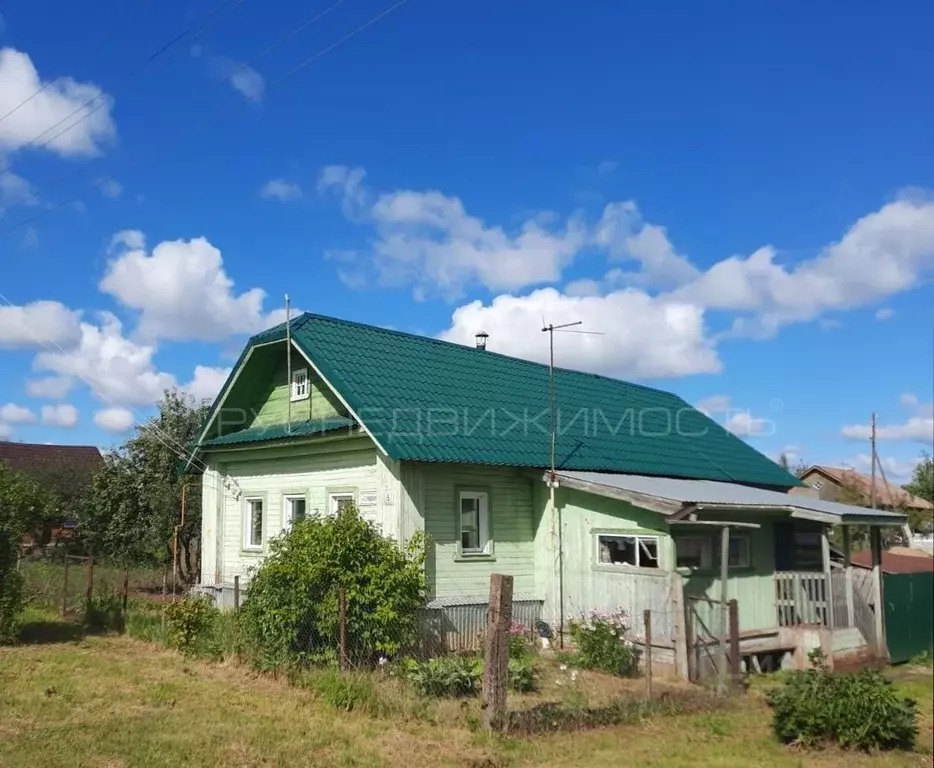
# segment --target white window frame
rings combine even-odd
[[[492,554],[492,539],[490,523],[490,495],[487,491],[467,489],[460,489],[457,496],[457,511],[458,553],[465,557],[488,556]],[[477,532],[479,548],[464,548],[463,543],[463,502],[466,498],[478,501],[478,528]]]
[[[328,492],[328,514],[334,517],[338,516],[340,499],[349,499],[352,505],[356,506],[356,491],[348,490],[340,491],[337,490]]]
[[[816,480],[812,485],[812,487],[816,490],[821,491],[824,487],[824,482],[821,480]]]
[[[293,370],[291,374],[290,389],[290,400],[294,402],[310,398],[310,380],[307,367]],[[303,377],[304,391],[299,391],[300,377]]]
[[[683,568],[687,568],[692,571],[696,570],[700,571],[711,570],[713,567],[713,544],[712,539],[708,536],[697,535],[695,536],[678,536],[674,538],[676,554],[676,567]],[[686,541],[695,541],[700,542],[702,546],[700,566],[695,567],[689,566],[682,566],[677,564],[678,556],[678,549],[682,542]]]
[[[244,498],[243,521],[243,550],[250,552],[262,552],[265,540],[266,511],[266,498],[263,496],[248,496]],[[259,543],[254,542],[253,537],[253,502],[258,502],[260,506],[261,525],[260,530],[260,539]]]
[[[285,521],[285,529],[291,528],[295,520],[292,507],[292,501],[302,501],[305,505],[305,518],[309,513],[309,502],[306,493],[295,492],[297,493],[284,493],[282,497],[282,503]]]
[[[595,534],[596,552],[597,565],[605,568],[620,569],[629,569],[638,568],[656,571],[662,570],[661,538],[659,535],[624,532],[615,532],[607,531]],[[601,559],[601,538],[624,538],[635,539],[636,564],[632,564],[605,562]],[[640,542],[644,540],[651,540],[655,542],[656,565],[641,565],[642,553]]]

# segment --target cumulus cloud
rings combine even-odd
[[[135,417],[133,411],[129,409],[120,407],[112,407],[96,411],[93,417],[94,424],[106,431],[114,433],[123,433],[129,430],[135,424]]]
[[[743,437],[759,436],[773,434],[775,426],[771,420],[753,416],[750,410],[739,408],[734,406],[730,397],[725,395],[714,395],[703,399],[695,404],[696,408],[715,420],[721,421],[723,426],[729,431],[738,436]]]
[[[895,314],[894,309],[888,307],[884,307],[877,310],[875,314],[875,319],[879,321],[884,321],[892,318]]]
[[[226,82],[245,98],[250,101],[258,102],[263,99],[265,91],[265,80],[256,70],[245,64],[237,62],[225,56],[208,53],[201,46],[194,46],[190,51],[195,58],[203,58],[206,64],[207,73],[216,79]]]
[[[53,301],[37,301],[22,306],[0,305],[0,348],[36,348],[49,345],[67,345],[77,340],[79,333],[80,312],[69,309],[59,302]]]
[[[341,201],[342,211],[347,218],[353,220],[362,214],[368,199],[368,194],[364,186],[365,170],[361,168],[352,168],[341,165],[331,165],[323,168],[318,175],[317,192],[322,195],[333,194]]]
[[[111,313],[101,313],[101,324],[80,323],[80,340],[69,350],[55,352],[43,351],[36,356],[33,365],[37,371],[46,371],[71,380],[79,380],[85,383],[97,399],[112,405],[148,405],[158,401],[165,390],[176,385],[174,377],[170,374],[157,371],[153,362],[156,346],[136,343],[124,337],[121,322]]]
[[[39,198],[31,183],[11,171],[8,170],[0,173],[0,216],[9,208],[16,206],[33,206],[39,204]]]
[[[195,368],[192,380],[181,388],[198,401],[213,401],[216,397],[231,371],[231,368],[209,367],[200,365]]]
[[[548,339],[541,331],[543,317],[555,324],[581,320],[581,330],[600,332],[604,335],[555,334],[556,357],[561,366],[610,375],[637,378],[680,376],[704,372],[718,372],[722,367],[720,361],[705,333],[703,311],[695,306],[653,298],[636,289],[626,289],[603,296],[569,297],[549,287],[524,296],[500,295],[487,305],[477,300],[459,308],[453,314],[451,327],[440,335],[446,340],[472,345],[477,331],[484,330],[490,334],[488,349],[509,355],[546,362],[549,354]]]
[[[41,416],[43,424],[65,428],[73,428],[78,424],[79,418],[79,414],[77,410],[73,405],[67,404],[59,404],[57,405],[46,405],[41,407]]]
[[[103,179],[98,185],[102,195],[106,198],[115,199],[120,197],[123,192],[123,188],[120,183],[113,179]]]
[[[35,423],[37,419],[36,415],[28,408],[12,403],[8,403],[0,407],[0,422],[10,425],[19,425]]]
[[[26,381],[26,392],[31,397],[43,399],[56,400],[63,399],[70,391],[73,385],[73,381],[69,377],[52,376],[38,379],[31,379]]]
[[[877,457],[886,475],[886,479],[894,484],[899,485],[910,480],[915,467],[918,463],[917,459],[902,460],[892,457]],[[842,462],[845,467],[865,473],[871,472],[872,460],[870,454],[858,454],[854,459]]]
[[[261,187],[259,194],[263,199],[272,199],[284,202],[295,200],[302,197],[302,190],[298,184],[278,177],[267,182]]]
[[[29,56],[12,48],[2,48],[0,52],[0,114],[7,115],[0,125],[0,151],[15,151],[42,135],[38,143],[44,144],[43,148],[65,157],[98,155],[117,133],[111,116],[112,98],[94,84],[80,83],[69,77],[59,77],[49,82],[42,79]]]
[[[903,423],[883,425],[878,425],[876,431],[877,440],[908,441],[923,443],[934,443],[934,418],[927,418],[918,416],[910,418]],[[871,436],[871,428],[869,424],[856,424],[843,427],[841,431],[842,436],[849,440],[868,441]]]
[[[221,340],[234,334],[254,332],[263,328],[267,322],[261,310],[265,292],[256,288],[238,294],[224,268],[221,252],[204,238],[161,242],[149,253],[139,246],[142,240],[141,232],[118,232],[117,255],[111,261],[100,285],[102,291],[111,295],[123,305],[140,312],[137,333],[146,340],[161,338],[178,340],[195,339],[208,341]],[[127,250],[119,251],[120,245],[126,246]]]

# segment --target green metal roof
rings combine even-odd
[[[290,431],[284,424],[261,427],[253,427],[203,441],[201,446],[222,446],[236,444],[262,442],[281,439],[315,435],[351,427],[356,423],[352,419],[345,417],[333,417],[324,419],[313,419],[292,423]]]
[[[548,366],[457,344],[307,313],[291,321],[292,340],[313,363],[382,447],[395,459],[548,468],[550,461]],[[715,480],[787,488],[801,484],[795,477],[674,394],[602,376],[564,369],[555,369],[557,424],[556,465],[559,469],[600,471]],[[285,339],[284,323],[251,338],[249,346]]]

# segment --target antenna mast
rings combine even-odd
[[[550,353],[549,372],[549,420],[550,442],[550,469],[552,482],[554,481],[556,470],[556,430],[554,362],[554,332],[573,326],[582,325],[582,320],[558,325],[550,324],[542,326],[542,332],[549,332],[549,349]]]
[[[871,485],[870,494],[871,508],[876,510],[876,469],[877,463],[876,440],[876,414],[872,412],[871,419],[871,433],[870,437],[871,447]]]
[[[291,353],[290,314],[290,299],[288,294],[285,294],[286,324],[287,364],[287,380],[286,384],[287,388],[287,435],[291,435],[291,416],[292,386]]]

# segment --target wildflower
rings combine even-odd
[[[560,671],[564,672],[567,671],[568,668],[566,664],[561,664],[559,668],[561,670]]]
[[[378,661],[379,666],[382,666],[388,663],[388,659],[384,656],[379,656]]]

